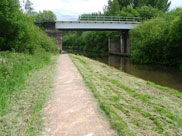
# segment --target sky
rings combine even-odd
[[[107,1],[109,0],[30,0],[33,4],[33,9],[34,7],[35,11],[50,10],[51,10],[57,15],[58,19],[58,20],[63,17],[68,16],[77,16],[84,13],[89,13],[94,12],[103,11],[104,6],[107,5]],[[170,9],[174,9],[177,7],[182,7],[182,0],[171,0],[172,3]]]

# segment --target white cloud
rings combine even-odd
[[[174,9],[178,7],[182,7],[182,0],[171,0],[171,5],[170,9]]]
[[[107,4],[107,0],[31,0],[32,3],[34,3],[34,9],[37,11],[47,10],[51,10],[55,12],[58,16],[66,15],[73,16],[77,16],[84,13],[88,13],[102,11],[104,6],[105,5]]]

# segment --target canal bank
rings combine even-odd
[[[87,57],[98,61],[114,67],[118,69],[123,72],[130,74],[148,81],[150,81],[160,85],[175,89],[181,92],[182,90],[182,71],[173,67],[164,66],[160,65],[151,65],[147,64],[143,65],[144,64],[139,64],[133,63],[129,57],[124,57],[117,55],[110,55],[107,53],[102,53],[92,52],[86,51],[88,52],[82,52],[75,50],[70,50],[67,52],[73,52],[71,53],[82,55]]]
[[[86,84],[92,91],[94,95],[97,99],[100,105],[100,107],[104,112],[106,117],[110,122],[111,126],[117,131],[119,135],[146,135],[150,136],[155,135],[182,135],[182,99],[182,94],[175,90],[160,86],[150,82],[143,80],[122,72],[114,68],[104,64],[97,61],[92,60],[82,56],[76,55],[70,55],[72,60],[82,75]]]

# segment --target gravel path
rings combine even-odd
[[[108,122],[104,121],[97,111],[97,105],[91,93],[84,84],[81,76],[77,69],[72,62],[67,54],[63,54],[58,58],[57,73],[53,87],[53,93],[49,102],[47,106],[44,110],[46,114],[46,116],[44,120],[45,124],[45,129],[42,136],[110,136],[114,134],[112,130],[109,127]]]

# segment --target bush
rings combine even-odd
[[[0,3],[0,26],[4,26],[0,30],[0,49],[1,51],[14,50],[18,52],[26,52],[33,53],[37,50],[41,50],[40,49],[50,52],[57,52],[57,47],[55,43],[52,39],[47,37],[39,28],[34,25],[34,21],[33,18],[28,15],[24,14],[19,10],[18,1],[14,0],[1,0]]]
[[[162,64],[176,66],[181,68],[182,66],[182,26],[182,10],[180,9],[175,10],[177,11],[171,11],[173,12],[169,13],[162,17],[158,17],[148,21],[146,21],[138,27],[130,31],[130,35],[131,35],[130,39],[131,43],[131,56],[134,61],[140,63],[147,63]]]
[[[165,46],[166,40],[165,36],[166,34],[166,23],[164,19],[162,18],[157,18],[155,19],[154,19],[144,23],[135,29],[131,31],[130,35],[131,47],[131,54],[132,58],[135,62],[144,63],[148,63],[159,62],[161,59],[163,52],[162,47]]]
[[[166,53],[166,57],[169,58],[171,64],[172,63],[174,65],[178,65],[181,69],[182,67],[182,26],[181,28],[182,24],[182,14],[179,14],[181,15],[175,17],[170,23],[169,28],[169,43],[167,44],[166,45],[165,49]]]

